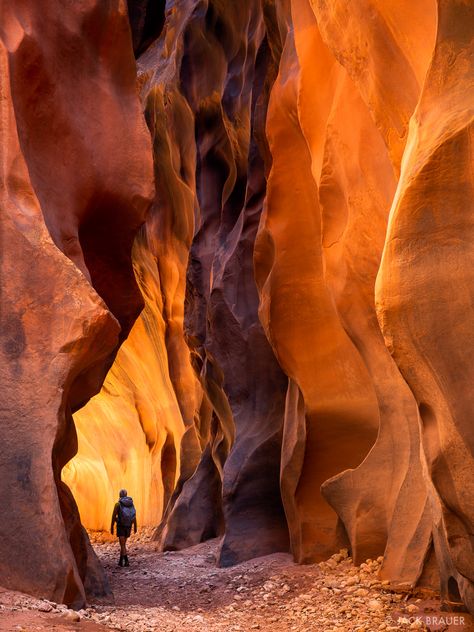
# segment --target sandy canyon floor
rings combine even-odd
[[[326,564],[304,566],[296,565],[288,554],[276,554],[252,560],[229,569],[218,569],[215,564],[218,541],[214,540],[181,552],[157,553],[154,544],[142,536],[130,541],[130,568],[117,568],[118,545],[102,535],[93,537],[96,550],[107,572],[115,598],[114,605],[95,605],[76,613],[62,606],[0,589],[0,630],[16,632],[51,631],[106,632],[111,629],[133,632],[249,632],[253,631],[292,632],[370,632],[416,629],[438,631],[474,631],[474,619],[467,614],[442,612],[438,601],[425,596],[394,593],[376,579],[380,561],[375,560],[354,568],[343,552],[332,557]]]

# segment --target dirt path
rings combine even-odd
[[[94,545],[108,574],[115,597],[114,606],[93,606],[79,613],[80,621],[73,621],[74,614],[60,607],[21,596],[15,598],[27,600],[14,611],[12,593],[0,593],[0,630],[21,631],[44,630],[96,632],[113,629],[134,632],[247,632],[254,630],[273,632],[368,632],[416,629],[437,631],[444,630],[469,632],[474,629],[472,618],[465,614],[440,612],[437,600],[428,601],[391,592],[377,580],[378,560],[354,569],[344,554],[333,556],[326,564],[305,566],[295,565],[288,554],[276,554],[253,560],[229,569],[218,569],[215,564],[218,542],[214,540],[181,552],[159,553],[152,542],[134,541],[130,545],[130,568],[117,568],[118,549],[116,542],[96,541]],[[45,609],[51,608],[50,612],[37,611],[41,606]]]

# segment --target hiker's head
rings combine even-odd
[[[122,498],[127,496],[127,490],[123,489],[121,489],[119,493],[119,497]]]

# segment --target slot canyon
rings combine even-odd
[[[474,3],[470,0],[175,0],[0,0],[0,289],[0,426],[0,594],[13,591],[83,612],[89,603],[109,603],[118,590],[97,541],[108,531],[119,489],[126,488],[135,501],[139,527],[149,534],[147,549],[153,559],[192,560],[190,551],[215,544],[212,567],[230,573],[265,557],[290,559],[296,574],[322,567],[344,550],[351,559],[349,570],[379,559],[375,583],[397,594],[429,595],[447,612],[474,613],[474,389],[472,389],[474,332],[474,171],[470,145],[474,128]],[[332,630],[331,626],[295,627],[268,623],[268,630]],[[337,631],[405,629],[401,627],[358,627],[349,621]],[[195,629],[213,629],[199,613]]]

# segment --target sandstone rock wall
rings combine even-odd
[[[139,59],[144,93],[148,95],[147,115],[153,122],[155,135],[163,135],[163,121],[158,118],[162,110],[155,96],[160,93],[169,129],[178,135],[175,125],[187,122],[195,143],[179,146],[175,167],[193,195],[195,224],[188,261],[185,329],[193,364],[204,392],[207,406],[200,410],[196,429],[202,456],[194,475],[183,476],[181,493],[171,504],[159,535],[163,548],[180,548],[221,533],[226,522],[219,563],[230,564],[246,558],[287,547],[287,532],[279,491],[279,453],[286,378],[278,366],[258,320],[258,299],[252,265],[253,245],[265,191],[265,156],[264,123],[271,78],[277,64],[266,30],[264,13],[259,3],[247,2],[233,8],[222,2],[188,2],[174,13],[169,12],[165,36]],[[181,222],[182,207],[174,203],[175,221]],[[185,163],[180,153],[192,153],[193,163]],[[192,514],[192,528],[187,528]]]
[[[406,9],[402,43],[397,45],[398,30],[390,28],[387,7],[371,4],[361,13],[358,7],[343,10],[337,3],[310,3],[291,2],[291,25],[285,43],[279,75],[274,88],[266,127],[274,162],[268,181],[268,193],[255,251],[256,273],[261,295],[260,316],[282,367],[290,378],[282,453],[282,493],[292,536],[292,550],[299,561],[319,560],[348,538],[356,562],[386,553],[385,573],[393,583],[414,583],[421,573],[430,540],[430,527],[426,509],[426,489],[422,480],[416,403],[384,344],[375,313],[374,286],[384,242],[387,222],[409,118],[417,96],[407,103],[412,91],[421,90],[406,50],[421,45],[417,13]],[[432,39],[433,17],[428,6],[423,47]],[[405,69],[396,76],[380,76],[386,64]],[[359,50],[365,32],[374,44]],[[373,21],[368,26],[363,15],[372,15]],[[392,450],[394,438],[399,450]],[[404,80],[407,86],[394,83]]]
[[[131,248],[136,229],[143,222],[154,191],[149,139],[139,104],[126,8],[123,2],[89,2],[80,6],[53,1],[46,6],[30,1],[19,3],[5,0],[0,3],[1,106],[1,355],[0,370],[2,449],[0,460],[1,497],[5,513],[0,525],[0,563],[2,585],[80,606],[87,595],[108,595],[109,587],[81,525],[75,500],[60,477],[62,467],[76,453],[77,439],[71,414],[98,391],[118,347],[141,308],[142,300],[132,271]]]
[[[97,593],[105,590],[69,491],[59,480],[59,471],[76,452],[72,410],[79,435],[79,453],[64,469],[63,479],[72,486],[85,525],[107,529],[114,496],[123,485],[135,496],[141,524],[160,524],[155,535],[164,549],[182,548],[221,534],[220,565],[232,564],[267,552],[290,549],[298,562],[317,562],[347,543],[355,563],[384,554],[381,576],[395,586],[441,586],[444,600],[463,600],[473,611],[471,548],[470,324],[471,308],[471,156],[473,9],[465,0],[363,0],[351,3],[334,0],[180,0],[176,2],[128,1],[129,32],[124,2],[90,3],[59,18],[27,3],[4,2],[2,98],[2,210],[5,249],[2,253],[2,327],[4,362],[1,375],[8,393],[4,425],[8,448],[0,464],[14,495],[28,494],[14,510],[20,537],[0,552],[10,585],[79,604],[94,577]],[[60,555],[30,581],[27,561],[13,572],[12,556],[19,555],[29,508],[42,526],[37,509],[43,501],[54,508]],[[39,253],[38,266],[32,273],[27,253],[15,267],[14,249]],[[97,390],[122,342],[99,395],[80,408]],[[149,134],[145,130],[136,91],[137,79]],[[45,374],[37,393],[26,386]],[[141,305],[138,285],[146,306],[133,326]]]
[[[65,470],[65,478],[74,488],[86,526],[106,529],[117,489],[125,485],[136,499],[142,524],[157,524],[163,508],[167,511],[157,534],[164,548],[180,548],[221,533],[226,524],[220,562],[226,564],[267,552],[287,549],[287,530],[279,489],[280,442],[287,378],[278,366],[258,319],[258,296],[253,274],[253,245],[265,193],[265,160],[269,160],[264,128],[271,82],[276,74],[280,44],[273,10],[252,1],[230,11],[226,3],[187,2],[168,12],[162,37],[139,58],[139,79],[155,156],[156,201],[135,251],[135,268],[147,306],[123,346],[99,396],[74,416],[79,430],[79,454]],[[163,445],[167,439],[174,461],[172,473],[168,461],[162,462]],[[169,494],[163,490],[163,476],[176,491],[166,509]],[[149,259],[148,275],[142,274],[141,257]],[[136,41],[140,38],[140,26],[132,21]],[[184,304],[188,316],[183,331]]]
[[[442,596],[456,602],[460,596],[472,612],[474,606],[471,535],[473,522],[471,496],[473,485],[472,467],[471,398],[470,382],[472,370],[470,360],[473,279],[470,264],[472,256],[472,158],[469,151],[473,120],[472,93],[474,85],[472,64],[474,9],[470,3],[440,0],[438,8],[438,28],[433,56],[418,104],[411,121],[397,192],[394,198],[377,286],[377,311],[386,343],[412,391],[418,407],[421,432],[424,478],[429,501],[435,553],[440,572]]]

